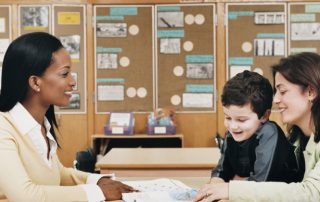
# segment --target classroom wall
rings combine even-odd
[[[12,40],[18,36],[18,6],[28,4],[37,5],[44,4],[55,5],[53,4],[61,5],[65,4],[70,5],[85,5],[85,15],[86,23],[85,28],[87,41],[85,45],[86,49],[86,113],[82,114],[61,114],[57,115],[59,127],[59,142],[61,146],[58,153],[62,162],[67,166],[71,166],[77,151],[83,150],[90,146],[91,142],[91,136],[94,134],[99,134],[103,133],[103,125],[108,121],[108,114],[95,114],[96,103],[94,98],[95,92],[94,51],[93,9],[94,5],[137,5],[180,4],[179,0],[82,0],[42,0],[38,1],[32,0],[28,1],[22,0],[1,0],[0,5],[10,5],[12,21],[11,25],[12,35]],[[258,3],[261,1],[218,0],[216,1],[204,1],[200,3],[206,2],[215,4],[215,11],[218,17],[217,18],[215,41],[216,45],[215,59],[216,67],[216,86],[217,90],[216,99],[216,112],[207,112],[177,113],[177,133],[184,134],[184,147],[212,147],[216,146],[214,138],[217,133],[222,134],[226,133],[223,124],[223,113],[220,100],[220,96],[224,84],[227,79],[226,59],[227,55],[226,32],[226,3]],[[148,113],[135,113],[135,133],[145,133],[145,129]],[[295,0],[273,0],[275,1],[266,0],[265,3],[279,3],[304,2]],[[281,123],[279,113],[273,112],[271,118]],[[318,2],[312,0],[308,2]]]

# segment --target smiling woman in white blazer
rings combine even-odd
[[[71,60],[69,54],[57,38],[47,33],[37,32],[22,35],[11,43],[4,57],[2,75],[2,85],[0,97],[0,159],[1,163],[0,170],[0,200],[19,202],[60,202],[83,201],[96,202],[106,200],[115,200],[120,199],[123,192],[134,191],[131,187],[103,176],[91,174],[64,167],[60,162],[56,153],[58,146],[55,130],[57,126],[54,114],[54,106],[68,106],[75,80],[71,77]]]

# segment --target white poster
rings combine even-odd
[[[170,28],[179,27],[183,27],[184,25],[184,13],[182,12],[158,12],[157,17],[158,23],[158,27],[165,27]]]
[[[68,36],[61,36],[59,37],[61,42],[65,48],[69,53],[71,58],[74,59],[80,59],[80,35],[72,35]]]
[[[231,66],[230,67],[230,78],[231,78],[238,74],[239,73],[240,73],[246,70],[251,71],[251,66],[245,66],[233,65]]]
[[[291,26],[291,40],[320,40],[320,23],[292,23]]]
[[[47,6],[36,6],[32,7],[23,7],[21,8],[22,22],[22,26],[25,27],[31,26],[32,27],[48,27],[49,15],[49,7]]]
[[[255,39],[254,42],[254,50],[255,56],[284,56],[285,50],[285,44],[284,39]]]
[[[97,29],[96,27],[97,33],[97,37],[126,37],[127,35],[127,24],[125,23],[97,23]]]
[[[0,39],[0,62],[3,62],[4,56],[7,49],[10,43],[10,40],[8,39]]]
[[[164,38],[160,39],[160,53],[169,54],[179,54],[181,51],[181,45],[180,38]]]
[[[213,106],[213,94],[211,93],[184,93],[183,96],[183,107],[205,108],[212,108]]]
[[[97,58],[97,68],[100,69],[116,69],[118,67],[117,58],[117,54],[111,53],[98,53]]]
[[[284,24],[285,22],[285,13],[283,12],[255,12],[255,24]]]
[[[186,73],[186,77],[189,79],[212,79],[213,77],[213,64],[211,63],[188,63],[187,66]]]
[[[131,118],[131,113],[111,113],[110,115],[109,124],[110,126],[114,126],[129,127],[130,125],[131,120],[132,116]]]
[[[5,24],[5,18],[0,18],[0,33],[4,33],[6,29]]]
[[[98,88],[98,101],[123,101],[124,99],[124,86],[122,85],[99,85]]]

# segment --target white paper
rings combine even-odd
[[[164,38],[160,39],[160,53],[169,54],[179,54],[181,51],[181,45],[180,38]]]
[[[212,108],[213,106],[213,94],[211,93],[184,93],[183,96],[183,107],[187,107],[202,108]]]
[[[211,63],[189,63],[187,64],[186,73],[186,77],[189,79],[212,79],[213,77],[213,64]]]
[[[154,127],[154,133],[157,134],[166,134],[166,127]]]
[[[192,189],[191,188],[179,181],[170,179],[162,178],[164,179],[160,179],[145,181],[128,181],[122,182],[128,185],[133,187],[142,192],[124,193],[122,195],[122,199],[126,202],[188,202],[192,202],[191,197],[186,196],[184,199],[186,200],[181,200],[181,198],[176,198],[176,196],[171,193],[178,192],[185,192],[184,195],[186,195],[187,191]]]
[[[285,51],[285,44],[284,39],[255,39],[254,42],[254,48],[255,56],[283,56]]]
[[[118,67],[117,58],[117,54],[109,53],[99,53],[97,59],[97,68],[100,69],[116,69]]]
[[[21,8],[22,22],[23,27],[29,26],[38,27],[48,27],[49,9],[49,7],[47,6],[30,6],[28,7],[23,7]]]
[[[0,39],[0,62],[3,62],[4,56],[7,49],[10,43],[9,39]]]
[[[130,125],[131,115],[130,113],[112,113],[110,114],[110,118],[109,122],[110,126],[124,126],[128,127]]]
[[[124,128],[122,127],[112,127],[112,134],[124,134]]]
[[[59,38],[61,42],[65,48],[69,53],[71,58],[74,59],[80,59],[80,35],[72,35],[68,36],[60,36]]]
[[[284,40],[280,39],[276,39],[278,40],[274,40],[274,55],[277,56],[284,56],[285,52],[285,45]]]
[[[234,66],[230,66],[230,78],[231,78],[238,74],[239,73],[240,73],[246,70],[251,71],[251,66],[242,66],[232,65]]]
[[[5,18],[0,18],[0,33],[4,33],[6,29],[5,24]]]
[[[291,40],[320,40],[320,23],[292,23],[291,26]]]
[[[179,27],[183,27],[184,25],[184,20],[183,22],[184,17],[184,13],[182,12],[158,12],[157,17],[158,23],[158,27],[166,27],[170,28]]]
[[[75,85],[73,87],[74,92],[76,90],[78,90],[78,74],[75,72],[71,72],[71,76],[72,76],[75,82]]]
[[[126,37],[127,35],[127,24],[125,23],[97,23],[97,36],[100,37]]]
[[[285,13],[283,12],[255,12],[255,24],[284,24],[285,20]]]
[[[120,85],[99,85],[98,88],[98,101],[120,101],[124,100],[124,86]]]
[[[143,192],[160,191],[170,191],[178,189],[189,189],[191,188],[180,181],[166,178],[160,178],[158,179],[153,180],[133,181],[124,181],[123,183],[133,187],[134,188],[138,190]]]

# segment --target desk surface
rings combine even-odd
[[[173,179],[178,180],[182,182],[188,186],[193,188],[197,189],[201,188],[204,184],[208,183],[208,182],[210,178],[206,177],[170,177],[170,179]],[[140,178],[134,177],[126,177],[124,178],[117,178],[117,180],[122,181],[127,181],[144,180],[153,180],[158,178],[146,177],[138,177]],[[115,202],[122,202],[122,200],[118,200],[116,201],[112,201]]]
[[[184,169],[191,168],[206,168],[211,169],[216,166],[219,160],[220,156],[220,150],[217,148],[113,148],[110,152],[105,155],[96,165],[99,169],[122,168],[139,168],[144,169],[167,168],[180,168]]]

